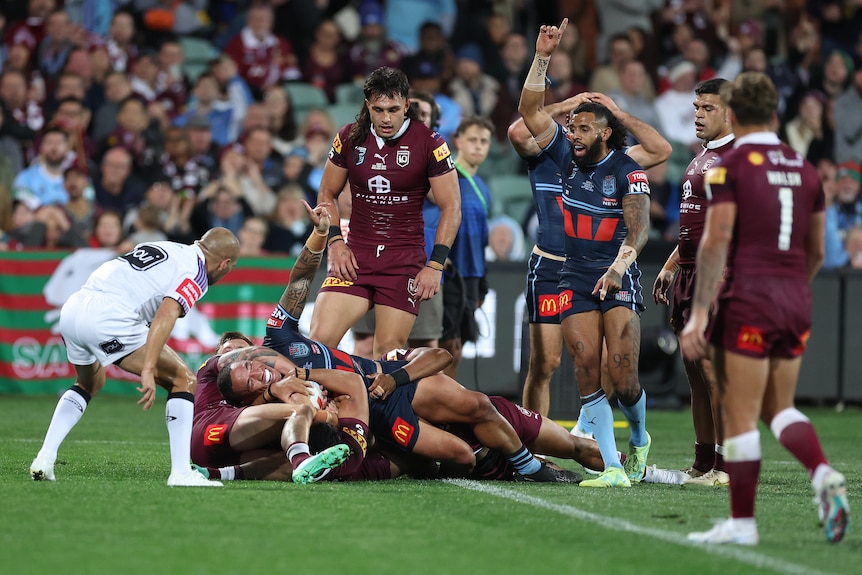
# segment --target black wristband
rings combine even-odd
[[[398,368],[389,374],[393,379],[397,388],[408,384],[411,382],[410,376],[404,368]]]
[[[265,403],[272,403],[275,399],[275,398],[271,391],[271,386],[272,388],[273,383],[270,383],[266,389],[263,394],[263,399]],[[270,398],[271,399],[267,399],[267,394],[269,394]]]
[[[341,230],[340,226],[336,225],[330,225],[328,234],[329,238],[340,237],[342,236]]]
[[[429,263],[436,262],[441,267],[438,269],[442,269],[449,254],[451,248],[443,244],[435,244],[432,251],[429,261]]]

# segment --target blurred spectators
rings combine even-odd
[[[40,207],[54,204],[62,206],[68,202],[69,198],[63,185],[63,165],[69,151],[69,139],[67,133],[60,128],[54,127],[46,130],[40,143],[38,156],[33,164],[19,173],[13,182],[13,191],[15,199],[23,202],[32,210],[36,210]]]
[[[485,249],[485,261],[523,261],[525,256],[525,247],[524,234],[519,223],[509,216],[501,215],[490,219],[489,227],[488,245]]]
[[[402,47],[386,38],[388,29],[383,27],[383,9],[376,0],[364,0],[359,9],[361,29],[359,37],[349,51],[349,58],[354,81],[362,83],[371,72],[379,67],[384,66],[399,68],[403,57]]]
[[[847,233],[849,229],[862,226],[862,198],[860,198],[860,188],[862,188],[862,166],[854,162],[846,162],[837,166],[834,183],[829,181],[828,171],[824,175],[824,190],[826,201],[826,256],[823,266],[827,269],[840,268],[848,263],[848,255],[844,248]]]
[[[277,204],[269,221],[269,225],[263,249],[269,252],[289,254],[293,256],[297,255],[304,244],[305,238],[310,231],[310,222],[307,217],[302,201],[305,197],[304,191],[298,186],[290,183],[279,191]]]
[[[102,159],[99,172],[93,183],[96,201],[100,208],[107,210],[112,210],[122,215],[132,208],[140,204],[143,198],[143,187],[139,180],[132,175],[132,156],[126,148],[120,146],[116,146],[107,150]]]
[[[216,182],[212,189],[211,195],[205,193],[203,201],[197,204],[192,212],[191,219],[192,228],[196,237],[197,237],[214,227],[225,227],[237,235],[245,219],[254,215],[251,208],[243,197],[238,195],[228,187]]]
[[[122,11],[116,11],[112,17],[106,45],[113,70],[121,72],[129,72],[138,54],[138,48],[134,41],[136,30],[133,16],[130,12]]]
[[[335,22],[330,19],[325,19],[319,23],[315,31],[314,40],[308,51],[308,56],[301,64],[302,77],[304,81],[321,89],[326,93],[329,103],[335,103],[336,99],[335,90],[338,85],[354,80],[349,58],[342,48],[342,39],[340,30]]]
[[[298,129],[295,112],[288,91],[281,86],[273,86],[264,91],[263,103],[269,117],[273,149],[283,156],[302,143],[298,140]]]
[[[218,82],[212,74],[204,72],[197,78],[192,92],[193,98],[188,104],[184,112],[176,117],[173,122],[176,126],[186,126],[193,117],[199,117],[198,123],[205,123],[209,126],[213,141],[220,146],[226,145],[235,139],[231,135],[231,128],[233,121],[233,110],[228,102],[220,99]]]
[[[453,100],[457,103],[464,116],[476,115],[490,118],[495,127],[495,134],[499,142],[505,141],[508,127],[512,120],[517,105],[510,97],[508,91],[502,89],[498,81],[483,71],[484,62],[480,47],[476,44],[466,44],[456,52],[456,73],[448,88]]]
[[[835,99],[835,139],[834,158],[836,162],[852,161],[857,162],[862,161],[862,57],[858,57],[855,63],[852,81],[847,89]]]
[[[267,252],[262,248],[267,235],[267,224],[265,220],[256,216],[245,218],[240,229],[238,235],[240,246],[239,257],[256,257],[266,255]]]

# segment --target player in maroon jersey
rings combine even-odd
[[[726,470],[730,476],[731,517],[708,531],[688,534],[690,541],[755,545],[760,541],[754,516],[754,503],[761,464],[761,450],[757,419],[762,419],[782,445],[806,467],[812,480],[828,542],[840,542],[850,522],[844,476],[829,466],[811,422],[794,406],[795,390],[811,324],[811,292],[809,284],[823,262],[825,250],[824,194],[816,169],[797,152],[781,143],[770,127],[776,113],[778,94],[771,80],[764,73],[742,73],[721,95],[729,108],[736,139],[734,149],[724,154],[705,176],[707,198],[711,201],[696,262],[698,276],[689,320],[680,337],[683,355],[690,361],[706,355],[709,340],[725,425]],[[714,318],[709,322],[709,311],[721,282]]]
[[[374,358],[391,349],[404,347],[421,302],[430,299],[439,289],[443,266],[460,224],[460,194],[453,161],[445,141],[419,121],[408,102],[409,83],[401,70],[383,67],[376,70],[368,77],[364,88],[365,102],[356,122],[343,127],[335,137],[321,181],[317,202],[335,206],[342,189],[349,183],[352,199],[349,246],[343,241],[340,226],[331,226],[329,242],[329,273],[317,298],[311,324],[311,338],[335,347],[348,329],[373,306],[376,314]],[[431,257],[426,263],[422,206],[429,189],[441,212]]]
[[[668,305],[667,293],[673,283],[673,295],[671,307],[671,325],[678,337],[688,320],[695,283],[695,256],[703,231],[708,204],[704,187],[704,175],[722,154],[732,149],[734,137],[726,105],[721,101],[720,90],[729,83],[725,79],[715,78],[700,83],[696,88],[694,102],[696,135],[703,143],[702,149],[689,164],[682,181],[680,208],[680,228],[678,245],[670,255],[656,278],[653,288],[654,301],[658,304]],[[729,478],[724,470],[721,414],[712,366],[707,357],[694,361],[683,360],[691,391],[692,416],[696,439],[694,464],[684,471],[692,477],[684,483],[691,485],[728,485]]]

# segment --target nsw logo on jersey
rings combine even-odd
[[[138,246],[133,250],[119,257],[127,261],[132,268],[140,271],[144,271],[166,260],[168,257],[167,253],[161,248],[157,246],[149,244],[143,244]]]
[[[309,355],[311,351],[309,346],[302,342],[294,342],[289,345],[288,356],[294,358],[298,358],[305,357]]]
[[[616,179],[614,175],[606,175],[603,180],[601,192],[603,196],[607,197],[611,197],[615,194],[616,190]]]

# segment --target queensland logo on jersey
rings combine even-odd
[[[644,171],[641,170],[630,173],[627,177],[629,184],[629,194],[635,194],[639,193],[650,194],[650,189],[648,179]]]
[[[616,190],[616,180],[615,176],[611,175],[606,175],[603,180],[601,192],[603,196],[607,197],[611,197],[615,194]]]
[[[291,357],[299,358],[308,356],[311,351],[308,345],[303,342],[294,342],[289,345],[288,351],[288,355]]]
[[[333,142],[332,147],[335,152],[339,154],[341,154],[343,147],[339,134],[336,134],[334,139]]]
[[[755,166],[759,166],[763,164],[766,158],[759,152],[753,151],[747,155],[748,162]]]
[[[353,285],[353,282],[348,280],[342,280],[336,277],[332,276],[328,276],[323,282],[322,287],[348,287]]]
[[[199,298],[203,295],[203,291],[200,286],[191,279],[187,277],[179,286],[176,291],[187,303],[188,307],[191,308]]]
[[[370,192],[381,194],[388,194],[391,190],[391,184],[389,180],[381,175],[377,175],[369,179],[367,185]]]
[[[396,161],[397,165],[403,168],[409,164],[410,160],[410,151],[407,149],[398,149],[396,155]]]
[[[144,271],[166,260],[168,257],[167,253],[160,247],[150,244],[143,244],[138,246],[133,250],[119,257],[121,259],[127,261],[132,268],[139,271]]]
[[[765,343],[762,329],[755,327],[743,325],[739,331],[737,339],[737,348],[741,350],[745,350],[759,353],[765,351]]]
[[[392,436],[396,442],[403,446],[409,446],[411,439],[415,432],[415,428],[400,417],[397,417],[391,429]]]
[[[714,156],[709,158],[708,158],[701,168],[700,167],[701,174],[705,174],[709,169],[714,164],[717,159],[718,158]]]
[[[445,142],[440,146],[432,151],[435,158],[438,162],[442,161],[450,156],[450,152],[446,143]]]
[[[225,436],[225,432],[227,428],[227,424],[212,424],[206,427],[204,437],[204,445],[208,446],[217,445],[224,443]]]
[[[387,170],[386,159],[389,154],[382,154],[375,153],[374,156],[379,161],[371,165],[371,169],[376,170]]]
[[[354,150],[354,163],[358,166],[364,163],[364,161],[367,149],[364,147],[356,147]]]
[[[287,318],[287,314],[283,311],[280,308],[276,307],[271,314],[267,321],[267,328],[281,329],[284,323]]]

